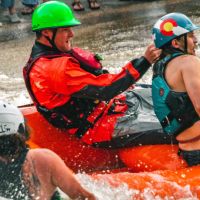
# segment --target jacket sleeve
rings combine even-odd
[[[71,96],[82,98],[87,98],[103,100],[109,100],[127,89],[133,84],[147,71],[150,66],[150,64],[144,57],[140,57],[142,58],[131,60],[133,61],[129,62],[123,67],[121,72],[117,74],[104,74],[96,76],[80,68],[80,66],[75,63],[70,66],[68,65],[67,70],[65,70],[65,74],[67,85],[67,90],[69,95],[69,92]]]

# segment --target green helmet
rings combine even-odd
[[[54,28],[65,27],[69,27],[76,26],[81,24],[74,16],[72,11],[69,6],[62,2],[54,1],[48,1],[50,2],[43,3],[35,9],[35,10],[32,17],[32,30],[34,31],[38,31],[43,29]]]

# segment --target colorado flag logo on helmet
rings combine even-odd
[[[164,20],[160,25],[160,30],[163,35],[168,36],[172,36],[174,33],[174,28],[175,28],[179,25],[172,19],[167,19],[169,20]]]

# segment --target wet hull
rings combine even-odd
[[[29,143],[32,148],[38,147],[51,149],[59,155],[72,170],[76,172],[80,171],[89,172],[93,171],[110,169],[119,168],[123,167],[124,165],[119,158],[118,154],[118,150],[111,150],[99,148],[95,148],[88,145],[82,143],[80,140],[73,136],[68,134],[68,133],[55,128],[52,126],[39,114],[34,106],[25,106],[20,108],[24,116],[29,130],[30,136]]]
[[[129,199],[139,200],[148,199],[180,199],[178,200],[189,199],[196,200],[200,199],[200,189],[199,185],[200,181],[200,166],[195,167],[187,168],[175,171],[169,170],[163,170],[151,172],[146,172],[134,173],[126,172],[106,174],[95,174],[91,176],[93,180],[100,183],[104,181],[104,184],[108,184],[109,187],[116,189],[124,186],[126,191],[129,191],[131,197],[133,197]]]
[[[112,188],[116,188],[124,186],[130,191],[132,191],[132,199],[163,199],[167,198],[178,199],[200,199],[200,189],[199,185],[200,181],[200,166],[192,167],[188,167],[185,161],[178,156],[178,145],[148,145],[112,150],[92,147],[84,144],[79,140],[73,136],[71,136],[66,132],[62,132],[48,124],[40,114],[36,110],[34,106],[25,106],[20,108],[26,120],[30,134],[30,139],[28,142],[32,148],[42,147],[43,148],[48,148],[57,153],[74,172],[86,172],[92,181],[102,182]]]
[[[178,148],[175,144],[174,146],[168,145],[148,145],[128,148],[114,149],[95,148],[85,144],[75,137],[67,132],[62,131],[53,127],[39,114],[34,106],[30,105],[31,106],[25,106],[19,107],[25,117],[26,123],[28,127],[30,135],[29,145],[33,148],[38,147],[47,148],[52,150],[58,154],[65,162],[70,168],[76,172],[80,171],[89,172],[103,170],[121,169],[122,168],[127,167],[136,172],[147,171],[151,171],[159,169],[168,169],[172,170],[179,169],[186,167],[186,163],[177,155]]]

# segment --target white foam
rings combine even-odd
[[[152,173],[148,173],[147,174],[160,183],[164,182],[169,184],[174,190],[173,196],[160,197],[159,195],[155,195],[156,193],[155,189],[152,186],[149,182],[149,186],[145,188],[142,192],[138,190],[130,189],[129,189],[127,184],[125,183],[120,183],[116,178],[114,179],[110,176],[99,175],[97,176],[101,178],[97,180],[92,179],[90,175],[84,174],[80,174],[80,173],[76,175],[77,179],[81,182],[82,186],[91,192],[96,196],[98,200],[131,200],[138,199],[138,194],[140,198],[140,199],[147,200],[198,200],[198,199],[194,193],[193,195],[191,191],[189,185],[182,187],[176,183],[174,182],[170,182],[166,180],[161,176],[157,174]],[[62,193],[62,197],[66,200],[67,200],[71,199]],[[116,183],[116,186],[111,186],[108,182]],[[140,173],[138,175],[142,176],[147,173]]]

